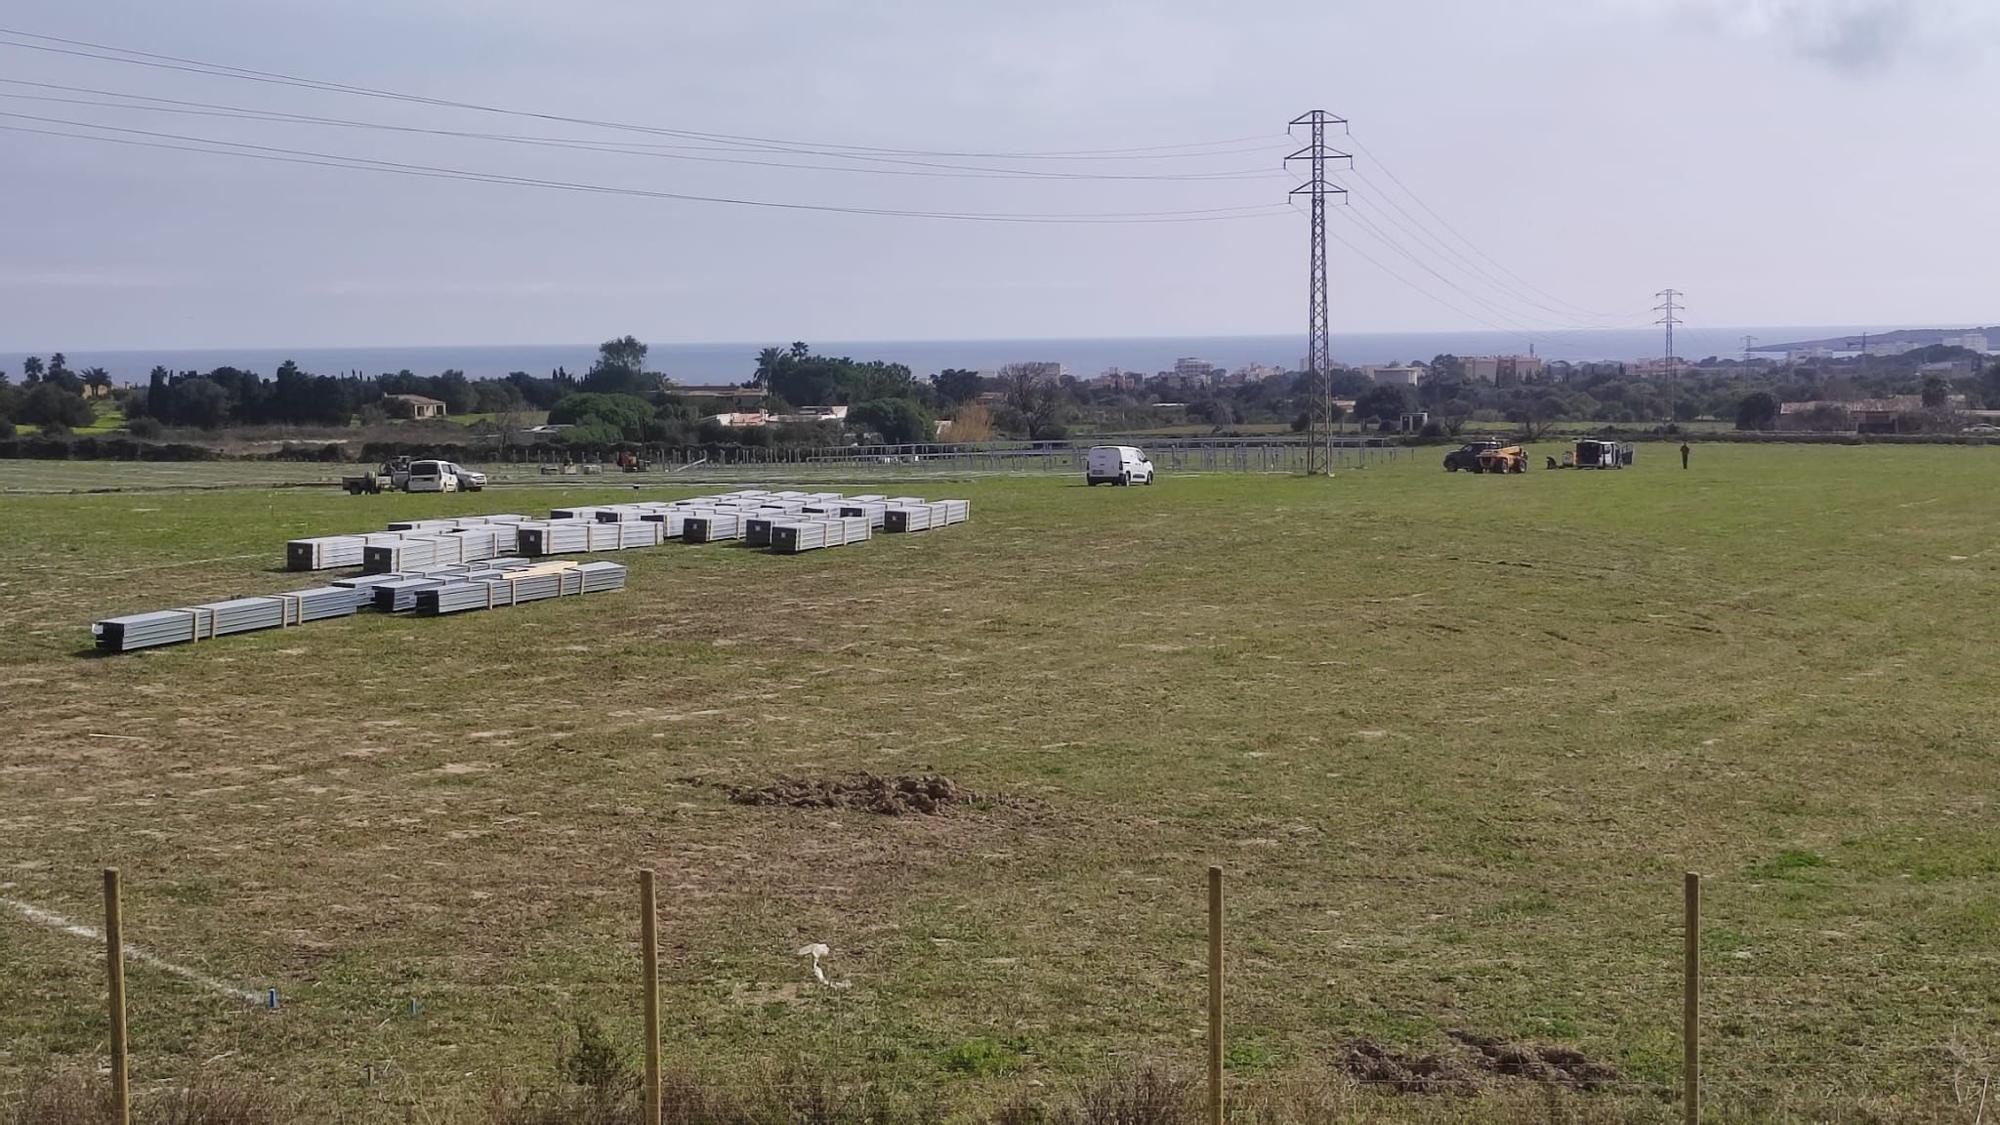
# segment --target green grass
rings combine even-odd
[[[1241,1081],[1326,1070],[1355,1036],[1440,1051],[1450,1029],[1569,1044],[1621,1067],[1628,1084],[1594,1098],[1609,1119],[1676,1120],[1680,872],[1705,872],[1707,1072],[1717,1120],[1970,1120],[1951,1083],[1977,1085],[2000,1038],[2000,873],[1992,606],[2000,592],[2000,462],[1978,448],[1703,446],[1688,473],[1645,450],[1632,471],[1447,476],[1425,456],[1322,479],[1180,474],[1147,489],[1089,489],[1069,478],[921,482],[912,490],[973,499],[969,525],[787,559],[727,546],[631,552],[628,591],[436,620],[368,616],[112,659],[81,657],[95,617],[307,584],[275,570],[285,537],[368,529],[403,515],[515,510],[634,495],[624,484],[437,497],[253,490],[0,498],[12,558],[0,578],[0,896],[95,922],[99,866],[124,867],[129,940],[210,975],[287,997],[278,1013],[245,1009],[141,964],[130,971],[138,1082],[184,1078],[214,1057],[365,1120],[403,1120],[411,1096],[472,1106],[499,1080],[546,1076],[561,1028],[594,1013],[621,1044],[637,1043],[634,867],[660,870],[667,1043],[674,1058],[728,1080],[794,1057],[975,1103],[1141,1057],[1195,1073],[1201,1060],[1204,867],[1229,869],[1231,1074]],[[48,1062],[102,1054],[102,969],[88,945],[0,909],[0,1095]],[[734,806],[713,785],[852,771],[931,772],[1022,802],[909,818]],[[1434,1112],[1408,1096],[1381,1099],[1377,1120]],[[793,950],[829,943],[826,990]]]

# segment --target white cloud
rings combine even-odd
[[[2000,41],[2000,14],[1992,0],[1622,0],[1628,6],[1635,3],[1663,15],[1718,34],[1768,43],[1844,73],[1869,73],[1884,70],[1910,57],[1946,57]]]

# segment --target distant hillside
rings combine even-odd
[[[1948,337],[1957,337],[1976,332],[1985,334],[1988,349],[2000,350],[2000,327],[1969,328],[1952,329],[1907,329],[1868,334],[1869,345],[1896,344],[1912,349],[1938,344]],[[1822,348],[1834,351],[1858,350],[1860,337],[1855,334],[1821,339],[1758,345],[1754,350],[1758,352],[1801,351]]]

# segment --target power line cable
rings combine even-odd
[[[1568,320],[1579,316],[1576,312],[1549,304],[1529,296],[1442,242],[1419,226],[1406,224],[1389,211],[1380,209],[1372,200],[1378,197],[1415,222],[1394,200],[1381,193],[1377,184],[1356,172],[1356,176],[1378,190],[1374,197],[1365,193],[1354,196],[1354,202],[1368,209],[1374,216],[1408,237],[1426,253],[1441,252],[1454,260],[1450,268],[1467,270],[1471,281],[1485,286],[1519,304]],[[1641,312],[1625,314],[1592,314],[1590,319],[1619,322],[1617,326],[1624,326],[1637,319]]]
[[[1208,141],[1111,149],[1060,150],[1036,152],[986,152],[913,149],[799,141],[735,134],[668,128],[487,105],[309,78],[0,27],[0,34],[41,41],[27,44],[0,40],[0,47],[11,47],[133,65],[462,110],[525,117],[591,127],[739,144],[777,145],[842,151],[857,159],[871,155],[1036,160],[1175,159],[1201,158],[1219,154],[1211,150],[1248,142],[1265,142],[1257,148],[1235,151],[1260,151],[1276,138],[1259,135]]]
[[[1151,212],[1099,213],[1000,213],[928,211],[819,204],[705,195],[537,178],[324,153],[0,111],[0,117],[128,134],[124,137],[107,137],[33,127],[0,125],[4,130],[127,145],[433,178],[470,181],[623,196],[784,210],[995,223],[1108,224],[1222,221],[1273,216],[1289,210],[1282,204]],[[227,146],[202,148],[194,145]]]
[[[1364,154],[1406,195],[1460,242],[1473,252],[1525,287],[1580,314],[1594,316],[1612,316],[1568,301],[1537,286],[1482,250],[1420,197],[1358,138],[1353,138],[1354,146]]]
[[[157,104],[141,105],[31,94],[0,92],[0,98],[101,108],[426,135],[677,160],[840,173],[976,179],[1031,179],[1101,181],[1238,181],[1284,177],[1283,171],[1249,169],[1190,173],[1109,173],[1035,170],[897,161],[929,169],[958,169],[941,171],[820,165],[726,157],[684,155],[650,146],[513,134],[500,134],[411,126],[294,113],[23,80],[0,78],[0,83],[76,92]]]
[[[1516,324],[1516,330],[1532,335],[1543,335],[1565,340],[1581,347],[1580,341],[1567,330],[1535,324],[1517,312],[1499,305],[1461,286],[1387,235],[1382,229],[1365,216],[1351,209],[1344,209],[1351,219],[1380,244],[1401,256],[1467,299]]]

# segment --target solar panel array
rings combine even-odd
[[[544,520],[513,513],[391,522],[385,532],[299,538],[286,543],[287,570],[314,571],[361,567],[364,573],[306,589],[108,618],[91,625],[99,650],[122,652],[352,615],[362,609],[435,615],[495,608],[561,596],[623,589],[627,568],[614,563],[560,561],[549,557],[652,547],[671,541],[695,544],[737,540],[784,555],[868,541],[877,530],[895,533],[933,530],[968,519],[969,501],[748,489],[686,499],[556,508]]]

